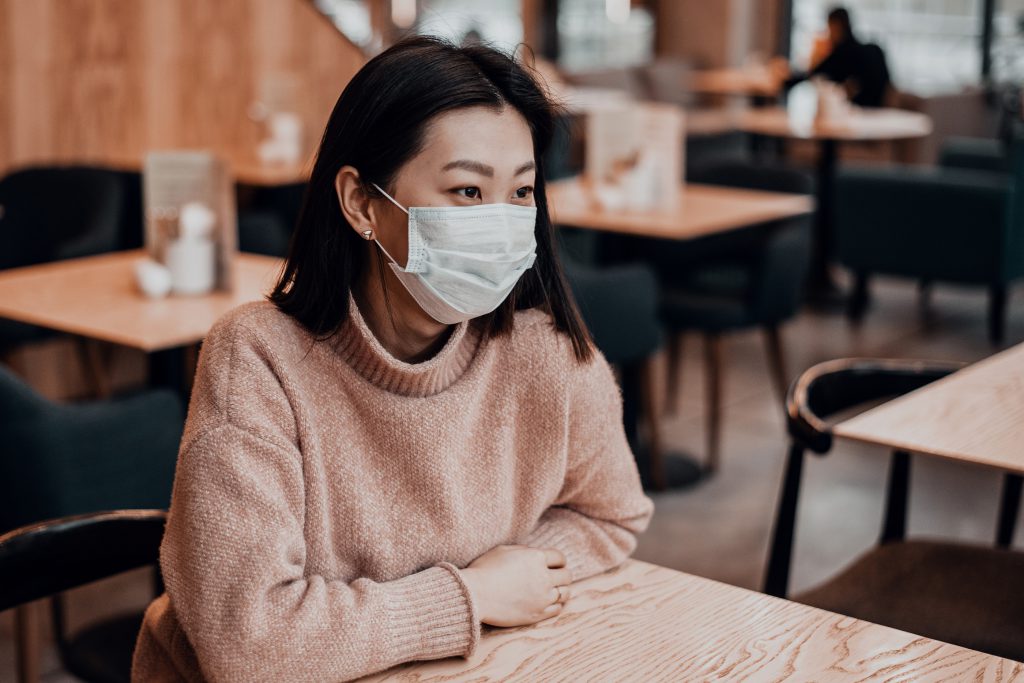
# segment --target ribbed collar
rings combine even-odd
[[[348,318],[338,335],[336,349],[341,358],[366,380],[384,390],[405,396],[422,397],[434,395],[444,390],[456,382],[468,368],[474,357],[479,346],[480,336],[474,327],[465,322],[455,325],[442,349],[434,357],[419,363],[407,363],[392,356],[378,341],[366,323],[354,299],[350,297]]]

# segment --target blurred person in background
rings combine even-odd
[[[852,104],[864,107],[882,107],[891,84],[891,80],[884,52],[878,45],[860,42],[853,31],[849,11],[837,6],[828,13],[828,34],[816,42],[811,55],[811,68],[809,72],[796,74],[786,82],[787,89],[804,80],[818,76],[843,85]]]

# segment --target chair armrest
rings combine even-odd
[[[136,568],[157,563],[167,514],[162,510],[116,510],[59,518],[19,528],[0,536],[0,611]]]

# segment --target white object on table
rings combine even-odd
[[[216,216],[210,208],[200,202],[191,202],[182,207],[179,216],[179,237],[168,245],[166,255],[167,267],[170,272],[172,289],[176,294],[189,295],[199,295],[208,293],[214,288],[216,277],[216,245],[211,238],[216,220]]]
[[[138,287],[148,298],[157,299],[165,297],[171,291],[172,280],[170,270],[153,259],[146,258],[138,261],[135,265],[135,276]]]

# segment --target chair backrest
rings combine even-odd
[[[661,331],[657,309],[658,294],[656,277],[649,268],[641,264],[632,264],[602,267],[594,267],[567,260],[564,265],[567,278],[583,318],[597,347],[612,365],[621,365],[639,361],[652,355],[661,346]]]
[[[29,265],[108,252],[119,248],[123,203],[122,184],[116,172],[104,169],[72,167],[35,167],[18,170],[0,180],[0,269]]]
[[[791,385],[786,399],[787,425],[790,436],[801,446],[820,454],[826,453],[832,446],[832,429],[824,420],[834,414],[868,402],[902,395],[943,377],[963,367],[964,363],[952,362],[852,358],[835,360],[818,364],[805,371]]]
[[[1000,252],[1003,272],[1007,279],[1024,278],[1024,126],[1017,131],[1016,137],[1011,141],[1008,154],[1009,188],[1007,195],[1005,236],[1004,245]]]
[[[0,533],[38,521],[110,509],[148,509],[168,506],[183,423],[181,401],[172,390],[154,390],[112,399],[78,404],[54,404],[40,396],[6,369],[0,367],[0,496]]]
[[[67,517],[31,525],[0,535],[0,612],[33,601],[133,569],[157,563],[167,514],[159,510],[120,510]]]
[[[790,318],[797,312],[802,301],[804,280],[811,258],[811,228],[809,215],[782,221],[768,227],[747,231],[747,239],[734,236],[727,241],[736,252],[735,261],[747,263],[752,272],[748,293],[750,309],[757,324],[774,325]],[[743,161],[727,161],[702,168],[698,182],[761,191],[812,195],[814,189],[813,180],[807,173],[790,168],[755,164]]]

